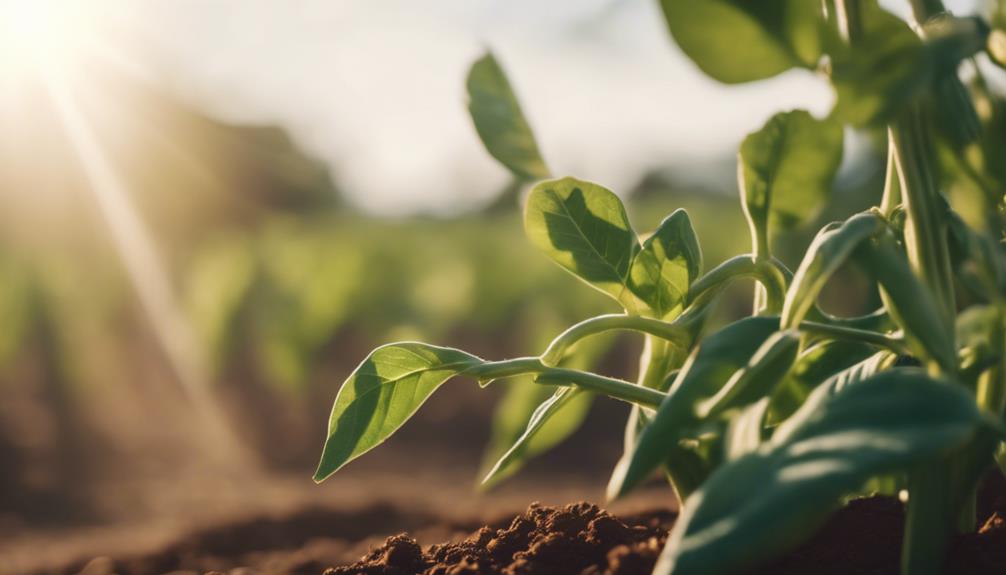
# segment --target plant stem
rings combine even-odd
[[[906,209],[905,243],[912,268],[938,299],[941,313],[952,333],[955,305],[946,231],[935,175],[932,171],[935,159],[922,102],[917,101],[905,109],[889,129],[894,162],[889,164],[889,169],[898,168],[901,199]],[[963,522],[956,515],[952,493],[954,489],[955,465],[953,461],[944,461],[937,465],[927,465],[909,474],[909,498],[901,560],[902,575],[937,575],[942,572],[953,527]],[[911,0],[916,20],[923,22],[944,11],[941,0]],[[846,8],[841,12],[847,16],[861,14],[861,0],[836,0]],[[884,213],[888,215],[895,206],[894,189],[889,175],[889,184],[885,192]],[[857,41],[851,32],[854,26],[846,25],[845,38],[849,41]],[[862,22],[857,22],[855,27],[862,31]],[[931,366],[932,371],[940,371],[939,366]]]
[[[640,386],[621,380],[586,372],[562,368],[544,368],[536,378],[536,382],[557,385],[572,384],[587,390],[601,393],[613,398],[650,408],[657,408],[667,396],[662,392]]]
[[[582,371],[545,366],[538,357],[524,357],[493,362],[487,362],[467,370],[463,374],[483,380],[489,380],[531,374],[537,374],[536,382],[560,385],[573,385],[617,399],[651,408],[657,408],[667,395],[659,391],[641,387],[625,381]]]
[[[885,334],[868,330],[826,324],[808,321],[804,321],[799,324],[799,329],[804,332],[833,339],[858,341],[886,348],[898,354],[909,355],[909,349],[903,339]]]
[[[676,323],[638,316],[622,314],[610,314],[587,319],[569,328],[554,339],[541,356],[541,362],[548,366],[556,366],[571,346],[585,337],[613,330],[632,330],[642,332],[661,339],[660,343],[669,342],[679,348],[686,349],[691,345],[692,337],[687,329]]]
[[[700,299],[707,292],[723,287],[732,280],[742,277],[753,277],[764,287],[767,293],[767,301],[766,312],[771,313],[777,313],[781,310],[785,298],[786,284],[786,278],[776,263],[771,258],[761,259],[751,255],[740,255],[727,260],[695,281],[689,290],[688,299],[690,303]]]
[[[931,169],[935,161],[925,116],[920,103],[914,103],[902,113],[890,130],[895,156],[895,163],[900,173],[900,188],[906,211],[905,240],[907,255],[912,268],[937,298],[939,311],[948,326],[952,326],[955,304],[945,222],[941,212],[936,179]],[[906,575],[935,575],[942,573],[950,538],[956,526],[975,523],[973,517],[964,517],[973,505],[955,505],[954,498],[957,457],[910,472],[908,484],[910,496],[907,509],[902,557],[902,572]],[[935,361],[929,368],[937,374],[942,371]],[[953,373],[943,373],[949,377],[955,377]]]
[[[895,145],[893,139],[889,133],[888,140],[888,158],[886,170],[885,185],[880,210],[886,218],[890,219],[896,209],[902,202],[901,192],[896,161]]]
[[[932,168],[935,162],[927,120],[920,103],[914,103],[907,108],[890,128],[890,134],[895,153],[895,163],[900,173],[900,185],[902,198],[906,209],[905,240],[909,260],[916,273],[933,292],[942,307],[941,311],[948,320],[954,315],[954,295],[945,221],[942,211],[937,181]]]
[[[669,452],[668,457],[663,466],[664,473],[681,504],[694,490],[698,488],[709,474],[708,463],[698,454],[677,444]],[[646,344],[640,360],[640,370],[638,382],[641,387],[666,391],[668,374],[683,361],[685,348],[675,348],[663,341],[647,335]],[[638,433],[648,420],[648,416],[635,406],[627,424],[625,452],[627,456],[633,452]]]
[[[942,573],[951,535],[956,522],[953,516],[951,495],[950,474],[944,471],[948,462],[943,461],[944,472],[931,465],[927,465],[910,473],[908,483],[909,499],[907,507],[901,561],[901,567],[903,575],[937,575]]]
[[[523,357],[492,362],[487,362],[467,370],[464,374],[481,380],[486,380],[499,379],[528,374],[539,373],[546,368],[537,357]]]

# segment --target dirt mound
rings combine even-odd
[[[355,564],[326,570],[324,575],[476,575],[535,575],[539,574],[602,575],[649,574],[665,542],[675,515],[669,512],[655,512],[635,517],[617,518],[586,502],[556,508],[534,505],[503,528],[483,527],[459,542],[433,545],[424,550],[415,540],[403,534],[391,537]],[[876,496],[852,500],[838,511],[811,540],[777,560],[750,571],[748,575],[898,575],[905,508],[897,498]],[[992,474],[979,493],[979,517],[983,524],[977,532],[955,538],[945,572],[954,575],[986,575],[1003,573],[1006,566],[1006,482],[1000,474]]]
[[[534,504],[504,528],[483,527],[460,542],[434,545],[424,551],[415,540],[405,535],[395,535],[354,565],[327,570],[324,575],[457,575],[480,574],[529,575],[543,574],[630,575],[650,573],[667,535],[666,525],[672,517],[669,513],[655,513],[631,519],[618,519],[589,503],[576,503],[558,509]]]

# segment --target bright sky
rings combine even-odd
[[[305,150],[328,163],[341,189],[361,208],[387,214],[460,211],[488,202],[509,178],[480,147],[464,106],[464,77],[468,66],[487,45],[495,51],[509,73],[553,171],[595,180],[621,192],[632,186],[647,169],[663,166],[696,166],[732,154],[742,137],[776,111],[801,106],[821,115],[829,109],[833,94],[823,81],[806,72],[793,72],[760,84],[726,87],[706,78],[676,49],[666,32],[655,0],[296,0],[169,0],[131,5],[145,25],[153,66],[176,92],[218,118],[236,122],[281,124]],[[698,172],[690,177],[722,183],[724,174]]]

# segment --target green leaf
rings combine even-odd
[[[828,195],[834,176],[841,162],[843,146],[843,130],[840,124],[832,120],[818,120],[802,109],[774,115],[760,130],[747,136],[740,148],[740,183],[742,204],[751,229],[756,249],[767,250],[771,226],[791,227],[816,216]]]
[[[661,4],[667,25],[676,43],[706,74],[724,83],[739,83],[769,78],[794,67],[814,68],[822,54],[822,21],[820,8],[813,2],[802,0],[760,0],[756,2],[740,0],[662,0]]]
[[[899,250],[890,234],[881,234],[857,248],[856,257],[881,285],[881,294],[892,317],[905,332],[905,338],[910,347],[919,357],[933,360],[944,370],[951,373],[957,370],[957,358],[953,340],[953,328],[940,310],[935,298],[931,291],[912,271],[904,254]]]
[[[492,53],[487,53],[473,64],[469,71],[467,79],[468,105],[469,111],[480,138],[489,153],[518,177],[533,180],[549,178],[549,171],[542,157],[531,129],[522,112],[518,101],[505,74]]]
[[[921,41],[905,22],[878,7],[875,1],[863,2],[863,34],[848,48],[833,50],[832,83],[837,97],[833,115],[845,122],[859,126],[885,122],[930,79],[925,64]]]
[[[702,256],[698,241],[687,212],[679,208],[665,219],[651,236],[644,241],[641,251],[634,257],[629,274],[629,287],[642,301],[646,303],[658,318],[666,318],[678,315],[683,309],[690,285],[702,272]]]
[[[614,297],[627,309],[633,310],[638,306],[628,286],[628,277],[631,264],[641,247],[632,229],[622,202],[614,193],[598,185],[572,178],[540,182],[530,191],[525,212],[525,231],[531,242],[557,263],[592,286]]]
[[[871,211],[853,216],[841,224],[833,223],[823,228],[813,240],[796,272],[788,290],[782,313],[781,326],[786,329],[797,327],[814,305],[818,296],[831,276],[842,266],[860,244],[884,229],[884,221]]]
[[[579,427],[589,410],[593,395],[576,387],[560,387],[534,410],[523,432],[487,473],[482,482],[483,487],[490,488],[515,473],[527,460],[553,447],[565,439]],[[534,385],[529,387],[550,390],[551,386]]]
[[[608,497],[612,499],[622,496],[638,485],[666,460],[675,446],[698,421],[694,410],[698,402],[715,395],[737,371],[746,366],[762,344],[778,327],[778,317],[749,317],[733,323],[703,339],[678,373],[667,397],[660,406],[653,418],[640,435],[638,441],[627,462],[620,463],[608,486]]]
[[[889,121],[915,97],[930,90],[937,80],[953,74],[961,60],[983,49],[989,32],[984,24],[969,18],[944,18],[942,24],[927,27],[925,43],[909,27],[907,23],[880,8],[875,1],[863,2],[864,33],[849,46],[832,46],[832,82],[837,97],[833,115],[843,121],[857,126],[878,125]]]
[[[432,393],[451,377],[484,363],[480,358],[458,350],[411,342],[386,345],[376,349],[364,360],[343,384],[335,400],[328,424],[328,435],[314,481],[322,481],[337,471],[347,463],[380,444],[406,422]]]
[[[827,340],[813,345],[799,355],[793,368],[772,396],[767,421],[771,426],[786,419],[802,405],[813,390],[834,375],[853,366],[876,353],[872,346],[860,342],[843,340]]]
[[[726,411],[747,406],[768,396],[793,366],[800,348],[801,337],[799,332],[795,330],[775,332],[754,353],[746,366],[734,373],[726,383],[713,397],[698,404],[696,413],[702,419],[718,416]]]
[[[983,426],[983,418],[970,395],[962,387],[932,379],[919,369],[901,369],[884,372],[832,396],[824,386],[814,393],[824,398],[809,403],[776,431],[771,441],[718,469],[700,489],[688,499],[654,572],[659,575],[712,575],[736,573],[791,549],[813,534],[839,502],[842,495],[856,490],[871,477],[902,470],[921,463],[935,460],[966,444]]]
[[[766,433],[766,425],[770,403],[770,399],[766,397],[747,406],[731,419],[724,435],[724,456],[727,461],[737,459],[758,449],[764,441]]]

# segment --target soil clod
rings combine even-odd
[[[494,574],[507,575],[582,574],[595,575],[649,575],[666,537],[666,526],[652,516],[625,520],[614,517],[592,504],[578,503],[556,508],[533,504],[503,529],[484,527],[461,541],[430,546],[424,553],[415,541],[402,535],[393,536],[354,565],[329,569],[325,575],[402,575],[409,574],[438,575]]]

